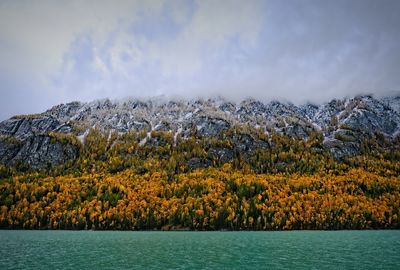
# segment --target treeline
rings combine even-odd
[[[400,228],[400,155],[397,147],[378,134],[362,141],[362,152],[357,156],[341,160],[335,159],[323,145],[323,134],[312,133],[306,141],[275,133],[267,135],[255,130],[247,131],[235,128],[221,133],[215,137],[199,137],[194,128],[186,139],[168,132],[133,132],[121,135],[102,132],[94,128],[90,131],[83,144],[71,135],[53,133],[51,139],[77,146],[80,153],[78,159],[58,167],[50,167],[45,170],[33,171],[26,168],[0,166],[0,228],[45,229],[148,230],[152,229],[233,230],[343,229]]]
[[[368,171],[371,166],[375,168],[377,163],[382,165],[383,174],[387,174],[387,169],[396,171],[390,173],[400,174],[399,170],[394,164],[400,160],[400,140],[389,142],[380,134],[363,138],[360,142],[360,151],[358,157],[346,158],[338,161],[323,144],[323,133],[312,132],[307,139],[296,138],[277,133],[264,134],[260,130],[248,128],[245,130],[241,127],[228,129],[213,137],[203,137],[198,135],[195,128],[185,138],[170,132],[159,131],[145,132],[131,132],[119,135],[115,132],[103,132],[97,129],[91,129],[85,139],[84,143],[79,142],[74,135],[51,133],[52,139],[60,142],[72,144],[79,148],[80,155],[77,159],[57,167],[50,167],[40,172],[44,175],[50,175],[54,176],[71,174],[78,176],[87,173],[115,173],[128,169],[132,169],[138,174],[143,174],[147,172],[164,172],[170,177],[182,173],[187,173],[195,169],[210,167],[220,167],[229,162],[234,170],[259,174],[293,173],[312,174],[319,172],[339,174],[347,172],[351,168],[357,168],[362,167]],[[15,168],[0,168],[0,178],[33,171],[28,168],[15,166]]]

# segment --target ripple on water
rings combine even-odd
[[[0,241],[2,245],[0,252],[0,269],[339,269],[400,269],[400,231],[304,231],[282,232],[114,232],[72,231],[0,231]]]

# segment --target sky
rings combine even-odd
[[[140,0],[92,1],[0,0],[0,121],[13,115],[41,112],[57,104],[73,101],[89,101],[102,98],[118,99],[128,97],[144,97],[161,96],[190,98],[220,96],[233,100],[239,100],[250,97],[264,101],[281,99],[297,103],[311,102],[318,103],[337,98],[365,93],[379,95],[400,93],[400,0],[394,0],[227,0],[216,1],[202,0],[144,1]]]

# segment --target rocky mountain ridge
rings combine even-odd
[[[268,135],[274,132],[305,140],[313,133],[323,134],[323,146],[338,158],[359,154],[363,138],[378,134],[390,142],[398,139],[400,132],[400,96],[379,98],[367,95],[350,98],[336,99],[319,105],[310,103],[298,106],[287,102],[273,101],[265,103],[254,99],[247,99],[237,103],[220,98],[188,100],[170,100],[159,98],[145,100],[131,99],[112,101],[105,99],[86,103],[74,102],[58,105],[40,114],[15,116],[0,123],[0,162],[8,166],[22,163],[34,168],[40,168],[58,165],[74,159],[79,155],[78,147],[70,142],[63,142],[54,139],[54,134],[70,134],[83,143],[86,135],[90,129],[95,127],[105,131],[115,131],[122,134],[132,131],[147,133],[147,138],[141,144],[151,143],[151,131],[163,131],[172,133],[175,138],[178,136],[186,138],[195,131],[199,136],[212,137],[234,127],[256,129]],[[258,147],[256,142],[248,147]]]

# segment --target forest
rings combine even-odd
[[[21,164],[10,166],[0,165],[0,228],[18,229],[167,230],[307,230],[370,229],[400,229],[400,152],[396,143],[388,143],[381,134],[376,134],[361,141],[361,154],[339,160],[323,147],[323,134],[313,133],[306,139],[295,138],[276,133],[264,134],[256,130],[231,129],[213,137],[200,137],[194,130],[188,138],[174,137],[170,132],[131,132],[121,135],[92,128],[82,144],[74,135],[51,133],[52,140],[78,145],[80,153],[77,159],[58,167],[49,167],[43,170],[33,170]],[[251,139],[256,141],[260,147],[242,149],[235,144],[243,145]]]

